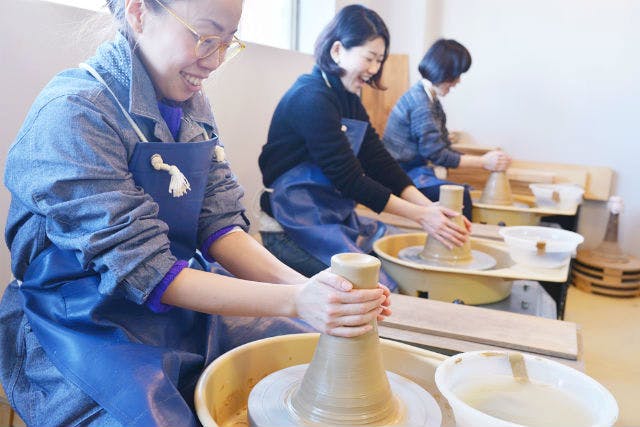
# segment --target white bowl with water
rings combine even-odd
[[[438,366],[435,376],[435,383],[452,408],[458,427],[612,427],[618,418],[618,406],[610,392],[592,378],[568,366],[537,356],[521,354],[529,381],[516,381],[507,351],[475,351],[452,356]]]
[[[585,240],[580,234],[566,230],[556,228],[537,226],[511,226],[499,228],[499,233],[503,238],[508,248],[510,256],[516,263],[535,268],[558,268],[568,264],[578,245]]]
[[[540,207],[549,207],[561,210],[575,211],[576,207],[582,203],[584,191],[583,187],[573,184],[539,184],[533,183],[528,186],[534,195],[536,201],[536,205]]]

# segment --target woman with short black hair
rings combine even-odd
[[[460,153],[451,147],[451,141],[446,125],[446,117],[439,98],[447,95],[460,81],[461,75],[470,69],[472,61],[469,51],[459,42],[449,39],[439,39],[430,47],[418,66],[422,80],[410,88],[397,102],[389,116],[383,139],[384,146],[411,178],[415,186],[427,197],[432,200],[439,200],[440,185],[451,183],[435,176],[434,165],[448,168],[469,167],[482,167],[491,171],[505,171],[512,160],[507,154],[499,150],[491,151],[481,156]],[[465,187],[463,214],[471,221],[472,203],[468,186]]]
[[[386,26],[376,12],[359,5],[352,5],[342,9],[323,31],[316,43],[315,55],[317,64],[311,73],[301,76],[283,97],[275,110],[270,127],[267,142],[263,147],[259,160],[265,187],[272,188],[261,197],[262,216],[261,233],[264,245],[286,264],[307,275],[326,268],[332,255],[339,252],[369,252],[375,239],[385,233],[379,223],[364,223],[354,213],[355,203],[361,203],[376,212],[389,212],[418,222],[432,236],[450,247],[463,244],[468,237],[468,229],[457,226],[450,218],[459,214],[435,205],[412,185],[411,180],[384,148],[359,98],[360,91],[365,84],[379,89],[383,66],[389,51],[389,34]],[[392,288],[396,285],[382,274],[380,281]]]

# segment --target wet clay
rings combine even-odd
[[[382,359],[376,322],[373,320],[371,332],[352,338],[337,337],[325,334],[321,335],[313,358],[309,365],[299,365],[279,371],[267,377],[252,390],[249,400],[249,422],[254,426],[324,425],[328,426],[351,425],[379,426],[392,425],[406,425],[429,426],[428,419],[435,420],[424,410],[429,407],[425,402],[433,399],[425,390],[403,377],[385,372]],[[331,268],[333,272],[347,279],[360,289],[377,287],[380,262],[377,258],[362,254],[339,254],[332,257]],[[389,378],[394,384],[393,393]]]
[[[292,408],[300,418],[331,425],[352,425],[359,420],[361,425],[377,423],[384,425],[389,423],[397,416],[398,404],[392,397],[390,385],[385,373],[381,356],[376,321],[371,332],[352,338],[344,338],[323,334],[320,338],[314,357],[291,401]],[[331,271],[352,282],[355,288],[368,289],[377,287],[380,262],[377,258],[362,254],[351,253],[335,255],[331,260]]]
[[[509,181],[505,172],[497,172],[493,171],[489,176],[484,188],[480,199],[480,203],[491,205],[508,206],[513,205],[513,197]]]
[[[451,250],[435,238],[428,237],[423,250],[420,254],[421,258],[430,263],[435,263],[447,266],[468,264],[472,262],[471,245],[469,240],[462,246],[456,246]],[[439,204],[460,214],[462,213],[464,188],[463,186],[455,185],[442,185],[440,188],[440,195]],[[451,219],[455,224],[463,228],[465,227],[462,215],[459,215]]]
[[[428,236],[423,248],[406,248],[399,253],[400,258],[419,263],[434,266],[454,267],[469,270],[483,270],[491,268],[497,263],[494,258],[478,251],[472,251],[470,239],[462,246],[455,246],[452,250],[436,239]],[[455,224],[465,229],[462,213],[463,203],[464,187],[457,185],[442,185],[440,188],[440,195],[439,204],[461,214],[451,219]]]

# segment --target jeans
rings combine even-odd
[[[286,233],[282,232],[260,232],[263,245],[282,262],[305,276],[310,277],[329,267],[310,254],[288,237]]]
[[[282,262],[305,276],[310,277],[329,267],[314,257],[298,245],[283,232],[260,232],[263,245]],[[381,268],[379,275],[379,282],[383,284],[389,288],[391,292],[398,292],[398,283]],[[370,255],[375,256],[372,252]]]

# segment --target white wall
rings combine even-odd
[[[640,38],[640,2],[632,0],[525,0],[519,1],[499,0],[471,1],[467,0],[397,1],[372,0],[361,2],[379,12],[390,28],[393,53],[410,53],[411,81],[418,79],[417,64],[428,47],[438,37],[455,38],[470,49],[474,63],[460,84],[443,100],[450,128],[468,131],[480,144],[501,146],[518,159],[611,167],[617,175],[612,193],[623,197],[627,208],[621,218],[620,238],[623,249],[640,257],[640,198],[633,188],[640,180],[639,155],[636,121],[640,107],[640,56],[637,51]],[[605,203],[587,202],[582,208],[579,230],[586,238],[585,247],[596,245],[603,236],[607,213]],[[339,7],[354,2],[337,0]]]
[[[456,38],[469,47],[474,59],[472,67],[445,105],[453,128],[464,128],[482,142],[502,146],[517,158],[538,161],[550,161],[611,167],[617,174],[613,191],[623,197],[627,208],[621,218],[620,237],[622,248],[640,257],[640,198],[634,188],[640,180],[637,158],[639,154],[636,125],[640,104],[640,60],[637,43],[640,38],[640,3],[632,0],[531,0],[515,2],[507,0],[490,0],[479,2],[460,0],[447,0],[444,7],[443,20],[443,36]],[[584,205],[579,230],[587,239],[586,246],[594,246],[602,237],[606,220],[606,209],[603,203],[592,202]]]
[[[250,44],[245,51],[230,63],[224,67],[205,83],[205,91],[211,101],[218,126],[220,136],[233,169],[245,190],[244,202],[253,224],[259,209],[256,195],[262,188],[261,174],[258,165],[258,158],[262,146],[266,143],[268,130],[272,114],[279,100],[300,74],[307,73],[312,69],[314,62],[311,55],[258,45]],[[257,232],[257,227],[252,227],[252,232]]]
[[[27,1],[12,1],[6,3],[0,16],[0,49],[3,65],[0,69],[0,125],[0,169],[4,173],[6,154],[34,98],[55,73],[63,69],[75,66],[95,49],[96,38],[78,37],[77,32],[80,23],[94,15],[89,12],[61,5]],[[234,170],[246,191],[245,204],[249,210],[256,193],[261,187],[261,176],[257,163],[260,148],[265,142],[270,119],[278,100],[300,74],[310,71],[314,61],[309,55],[257,45],[249,44],[246,50],[206,83],[205,90],[212,102],[221,137]],[[10,279],[10,259],[4,240],[0,245],[0,294]],[[0,186],[0,222],[3,233],[10,198],[5,186]],[[25,26],[36,31],[25,33]]]

